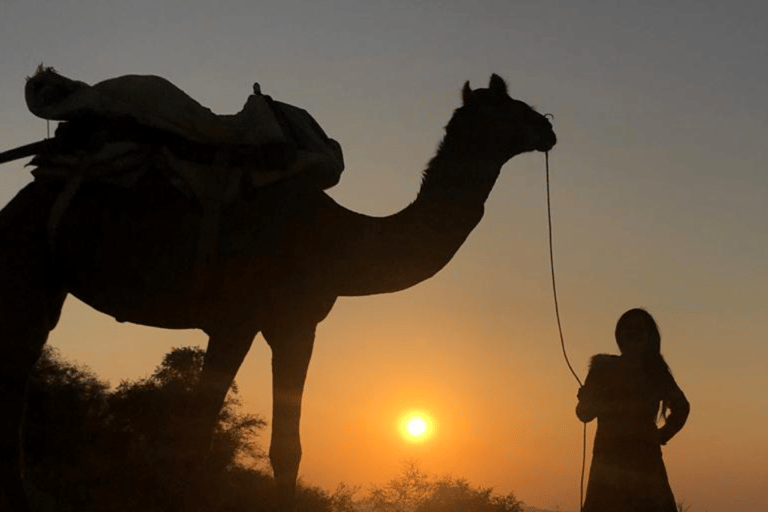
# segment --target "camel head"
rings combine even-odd
[[[458,138],[464,140],[473,149],[489,156],[501,158],[505,161],[518,154],[533,151],[548,151],[556,144],[556,137],[549,119],[523,102],[512,98],[508,95],[506,82],[494,73],[490,79],[488,88],[472,90],[466,81],[462,91],[463,106],[457,111],[448,127],[448,131],[455,130]]]

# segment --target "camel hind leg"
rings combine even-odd
[[[272,434],[269,455],[277,487],[279,511],[291,511],[295,509],[295,499],[297,480],[301,456],[300,427],[301,405],[305,382],[313,348],[316,323],[293,318],[291,322],[287,322],[265,329],[263,333],[272,350],[273,392]]]
[[[56,284],[51,267],[51,257],[46,233],[47,211],[45,200],[52,196],[48,190],[36,190],[32,184],[16,196],[0,213],[0,419],[0,485],[13,512],[28,512],[29,506],[23,488],[23,478],[21,432],[28,379],[31,371],[40,354],[50,332],[57,323],[66,293]]]

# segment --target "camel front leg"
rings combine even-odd
[[[214,333],[209,333],[209,340],[192,410],[185,411],[189,422],[189,431],[180,441],[184,446],[180,469],[181,473],[171,491],[179,509],[193,512],[210,508],[200,490],[205,487],[202,480],[206,478],[205,462],[210,453],[213,436],[224,401],[238,370],[252,343],[256,331],[222,329]]]
[[[199,427],[203,445],[200,447],[208,451],[214,429],[218,421],[218,417],[227,394],[243,361],[249,350],[256,332],[255,330],[244,329],[242,330],[224,330],[219,333],[211,334],[204,359],[204,364],[198,387],[198,417],[201,423]]]
[[[31,184],[18,194],[0,213],[0,511],[27,512],[30,508],[24,489],[22,454],[22,425],[29,377],[51,331],[58,321],[66,295],[52,269],[52,259],[46,231],[48,207],[58,191]]]
[[[313,346],[315,333],[315,326],[287,326],[283,329],[263,333],[272,350],[273,390],[273,407],[271,445],[269,453],[278,491],[278,496],[282,509],[288,511],[294,508],[296,484],[301,456],[300,433],[300,420],[302,395]]]

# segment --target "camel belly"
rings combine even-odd
[[[100,184],[84,184],[70,203],[57,228],[54,243],[54,260],[65,289],[90,306],[121,321],[168,328],[206,328],[228,321],[260,325],[296,311],[317,322],[323,319],[335,300],[333,290],[328,285],[323,262],[305,249],[312,234],[297,234],[286,226],[283,198],[270,193],[224,212],[213,232],[205,232],[205,216],[200,207],[173,188],[156,182],[136,189],[128,189]]]
[[[197,303],[194,287],[195,260],[200,222],[200,213],[191,202],[171,188],[154,185],[136,190],[101,184],[84,184],[73,198],[61,218],[53,238],[53,259],[65,289],[90,306],[121,321],[173,328],[193,327]]]

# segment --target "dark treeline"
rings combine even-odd
[[[202,510],[209,512],[254,512],[275,510],[273,482],[264,453],[257,443],[265,422],[261,417],[241,412],[236,385],[229,392],[202,469],[191,461],[199,460],[192,448],[208,444],[197,439],[191,395],[202,368],[204,351],[197,348],[173,348],[149,378],[123,382],[113,390],[89,370],[66,361],[51,349],[45,349],[30,383],[24,435],[28,492],[36,512],[59,511],[163,512]],[[333,492],[300,483],[297,504],[298,512],[522,512],[522,503],[511,494],[504,496],[493,493],[492,489],[472,486],[462,478],[427,476],[415,462],[408,462],[401,473],[383,486],[374,486],[362,497],[359,489],[341,484]]]

